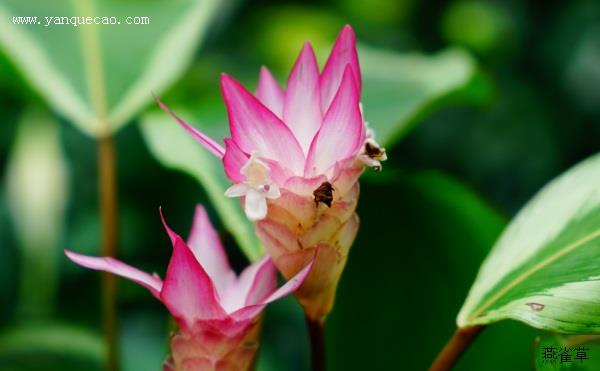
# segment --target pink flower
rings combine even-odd
[[[167,226],[163,217],[163,223],[173,245],[173,250],[164,281],[155,274],[151,275],[112,258],[91,257],[65,251],[66,255],[74,262],[87,268],[109,272],[131,280],[145,287],[166,306],[179,325],[179,333],[171,337],[171,356],[165,363],[165,370],[245,370],[249,368],[258,346],[259,314],[266,305],[294,291],[305,279],[312,267],[311,262],[284,285],[276,289],[277,281],[275,268],[268,256],[248,267],[237,277],[231,268],[222,245],[203,208],[198,205],[192,229],[187,243]]]
[[[221,85],[229,118],[231,137],[224,140],[224,147],[186,123],[159,101],[160,106],[168,112],[209,151],[222,159],[225,172],[234,184],[224,193],[230,197],[241,197],[247,217],[256,223],[257,233],[280,271],[286,277],[292,277],[318,252],[314,270],[297,294],[307,313],[312,318],[323,319],[331,309],[336,286],[358,227],[358,218],[354,212],[359,192],[357,180],[366,164],[378,171],[386,157],[385,150],[379,146],[364,119],[360,102],[361,78],[354,32],[350,26],[344,26],[321,73],[318,67],[311,44],[305,44],[293,68],[285,92],[265,67],[261,69],[256,93],[252,94],[230,76],[222,74]]]

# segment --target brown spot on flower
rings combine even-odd
[[[333,189],[332,184],[326,181],[321,184],[313,193],[315,204],[318,208],[319,203],[323,203],[329,207],[331,207],[333,199]]]
[[[543,310],[545,306],[543,304],[537,303],[535,303],[531,302],[533,303],[526,303],[525,305],[530,307],[533,311],[537,311],[538,312]]]
[[[366,140],[365,145],[365,154],[369,157],[377,160],[382,159],[385,155],[385,150],[376,145],[373,141]]]

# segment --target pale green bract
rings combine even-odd
[[[224,224],[233,235],[244,254],[252,261],[258,260],[263,254],[263,249],[254,232],[253,227],[244,215],[237,199],[227,198],[224,193],[231,183],[226,177],[221,161],[203,148],[167,114],[162,111],[147,113],[142,117],[140,127],[146,143],[154,157],[158,159],[162,165],[182,171],[193,176],[204,188]],[[177,110],[183,117],[187,117],[186,113]]]
[[[110,134],[116,131],[129,121],[152,99],[151,91],[160,92],[176,79],[187,65],[217,8],[218,2],[214,0],[133,1],[103,0],[63,0],[45,1],[23,0],[3,0],[0,4],[0,46],[23,73],[25,77],[50,105],[56,111],[67,118],[86,134],[96,137]],[[113,17],[122,24],[104,25],[89,25],[55,24],[53,17]],[[38,17],[39,24],[14,24],[13,17]],[[143,25],[126,24],[127,17],[148,17],[149,24]]]
[[[537,328],[567,333],[600,333],[600,153],[577,165],[550,183],[529,202],[506,229],[483,264],[457,319],[458,326],[463,327],[487,324],[504,319],[516,319]]]

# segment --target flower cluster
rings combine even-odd
[[[210,152],[222,159],[225,172],[233,184],[226,192],[227,196],[241,198],[247,217],[256,223],[256,231],[279,271],[287,278],[293,277],[316,255],[314,269],[296,294],[310,319],[323,321],[332,308],[336,288],[359,224],[355,209],[359,193],[358,179],[366,164],[377,171],[381,170],[381,161],[386,159],[385,150],[378,145],[364,118],[360,101],[361,77],[354,33],[350,26],[344,26],[322,71],[318,67],[314,52],[310,44],[305,44],[291,72],[284,91],[265,67],[261,69],[256,93],[252,94],[230,76],[222,74],[221,86],[229,119],[231,138],[224,139],[224,147],[186,123],[159,101],[160,106],[168,112]]]
[[[247,267],[238,277],[231,268],[223,247],[203,208],[197,206],[192,229],[187,243],[162,221],[174,247],[164,281],[155,274],[149,274],[109,257],[92,257],[64,251],[72,261],[87,268],[109,272],[133,281],[145,287],[159,300],[163,303],[176,320],[180,330],[171,337],[171,354],[164,366],[165,371],[229,370],[233,371],[249,369],[258,348],[260,313],[266,305],[294,291],[305,279],[312,267],[311,262],[277,290],[276,270],[269,256]]]

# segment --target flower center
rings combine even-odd
[[[246,179],[245,182],[250,186],[256,189],[261,189],[267,187],[271,181],[269,177],[269,168],[264,162],[257,158],[255,154],[253,153],[250,158],[247,162],[241,169],[242,174],[244,175]],[[268,188],[265,190],[268,191]]]

